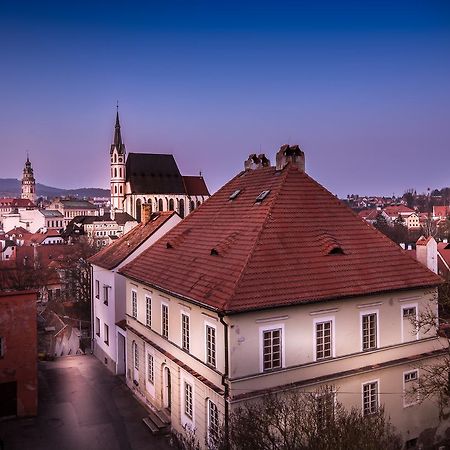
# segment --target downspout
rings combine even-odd
[[[225,409],[224,426],[225,436],[226,448],[229,448],[229,405],[228,401],[229,395],[229,387],[227,382],[229,375],[229,353],[228,330],[228,324],[224,320],[224,315],[219,313],[219,318],[224,327],[224,336],[225,358],[225,370],[222,376],[222,384],[224,388],[224,398],[225,402],[224,405]]]

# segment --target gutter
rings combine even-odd
[[[224,315],[219,313],[218,315],[219,317],[220,323],[222,323],[224,327],[224,336],[225,358],[225,370],[222,376],[222,384],[224,388],[224,396],[225,404],[224,402],[225,412],[224,424],[225,432],[225,444],[227,449],[229,446],[229,400],[229,386],[227,382],[229,378],[229,353],[228,330],[228,324],[224,320]]]

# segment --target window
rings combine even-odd
[[[139,358],[138,347],[136,342],[133,342],[133,350],[134,368],[137,370],[139,370]]]
[[[105,322],[104,327],[104,341],[106,345],[109,345],[109,328],[107,324]]]
[[[319,429],[323,429],[327,427],[334,418],[335,393],[328,389],[327,391],[318,395],[316,399],[317,415],[317,424]]]
[[[414,319],[416,315],[416,308],[414,307],[406,307],[408,308],[403,308],[403,318]]]
[[[402,329],[402,342],[407,342],[415,340],[419,338],[419,329],[417,325],[417,305],[410,304],[408,305],[403,305],[401,309],[402,321],[401,325]]]
[[[363,412],[364,416],[376,413],[378,410],[378,381],[374,381],[364,384],[363,385]]]
[[[168,338],[168,314],[169,314],[168,310],[168,306],[164,304],[162,304],[162,335],[164,338]]]
[[[368,314],[362,315],[362,350],[369,350],[377,348],[377,314],[375,313]]]
[[[169,211],[174,211],[174,201],[175,200],[171,199],[169,201]]]
[[[185,382],[184,385],[185,396],[184,409],[185,415],[191,419],[192,419],[193,415],[193,400],[192,387],[189,383]]]
[[[132,317],[137,318],[137,292],[133,290],[132,291]]]
[[[281,328],[277,329],[267,330],[263,332],[263,371],[277,369],[282,367],[281,344],[282,335],[281,334]]]
[[[103,303],[106,305],[108,305],[108,290],[109,286],[105,285],[103,287]]]
[[[182,319],[182,348],[188,352],[189,352],[190,348],[190,328],[189,317],[186,313],[181,315]]]
[[[206,326],[206,363],[212,367],[216,367],[216,342],[215,331],[216,331],[214,327],[207,325]]]
[[[151,313],[151,298],[148,296],[146,296],[146,326],[151,327],[152,314]]]
[[[152,355],[148,354],[148,361],[147,374],[148,382],[152,384],[154,384],[154,358]]]
[[[418,392],[416,391],[419,373],[418,375],[418,369],[406,372],[403,373],[403,379],[404,401],[404,407],[412,406],[413,405],[419,402]]]
[[[3,358],[5,354],[4,342],[4,338],[0,336],[0,358]]]
[[[325,321],[316,323],[316,360],[332,357],[332,321]]]
[[[208,425],[207,423],[208,439],[210,445],[214,446],[218,439],[219,431],[219,418],[218,409],[215,403],[208,399]]]
[[[99,336],[100,336],[100,320],[97,316],[96,318],[96,335]]]

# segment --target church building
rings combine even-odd
[[[147,204],[152,212],[169,211],[175,211],[183,218],[206,200],[210,195],[208,189],[202,176],[185,176],[181,174],[173,155],[166,154],[131,153],[127,155],[125,146],[122,140],[119,115],[117,110],[115,128],[114,139],[110,149],[111,208],[118,212],[126,212],[141,222],[141,209],[143,204]]]
[[[27,199],[34,203],[36,200],[36,191],[35,180],[31,163],[28,156],[23,170],[23,174],[21,184],[21,199]]]

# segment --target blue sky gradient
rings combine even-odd
[[[448,166],[450,162],[450,2],[442,1],[294,2],[205,2],[201,1],[121,2],[75,2],[1,2],[0,7],[0,80],[2,88],[0,120],[1,152],[0,177],[19,177],[28,151],[39,183],[69,188],[87,186],[109,187],[108,153],[113,131],[115,103],[119,100],[124,140],[129,152],[174,153],[183,174],[203,173],[213,192],[238,172],[249,153],[265,152],[273,162],[276,150],[284,143],[298,143],[306,152],[307,172],[340,197],[350,193],[402,194],[405,189],[450,186]]]

